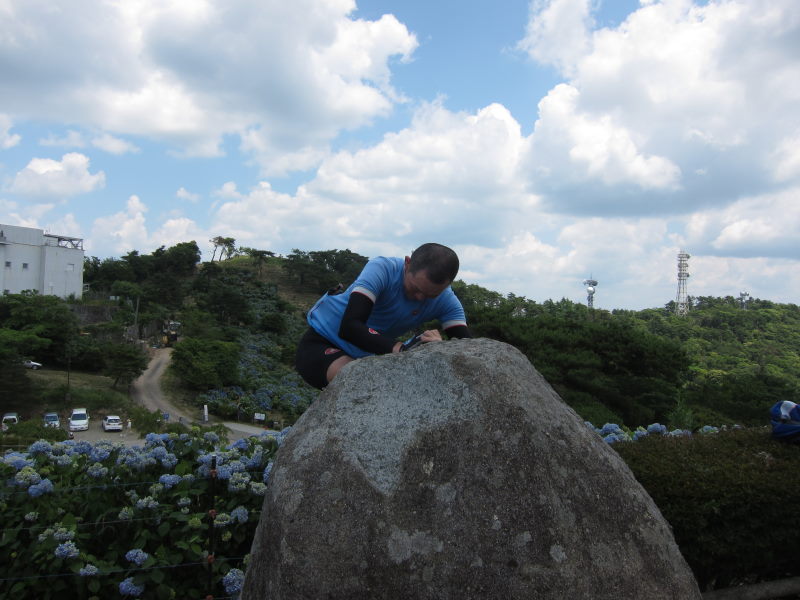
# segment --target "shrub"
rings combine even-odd
[[[800,574],[797,558],[800,554],[800,538],[790,523],[800,501],[800,488],[795,480],[800,468],[800,454],[798,447],[771,440],[768,428],[734,430],[695,436],[646,436],[634,443],[612,445],[651,496],[672,528],[677,542],[703,590]]]
[[[5,523],[0,534],[0,563],[6,568],[0,586],[3,598],[116,598],[122,595],[145,598],[180,598],[221,597],[240,588],[242,568],[252,540],[271,467],[271,460],[284,434],[250,437],[224,447],[218,434],[195,427],[184,433],[148,433],[142,446],[128,447],[118,442],[102,441],[95,444],[72,440],[53,443],[41,440],[30,445],[26,451],[6,453],[0,460],[0,505]]]

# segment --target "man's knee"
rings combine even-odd
[[[336,376],[341,369],[347,364],[355,360],[351,357],[346,355],[338,358],[330,364],[327,370],[327,381],[330,383]]]

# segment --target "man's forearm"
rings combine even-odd
[[[372,300],[366,296],[355,291],[350,297],[341,322],[338,333],[340,337],[365,351],[377,354],[384,354],[391,353],[397,342],[370,329],[366,323],[372,310],[373,304]]]

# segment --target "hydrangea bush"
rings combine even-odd
[[[213,389],[197,396],[198,405],[207,405],[212,413],[227,417],[237,416],[243,419],[249,419],[256,413],[264,413],[275,410],[284,414],[292,422],[302,414],[318,395],[318,391],[304,383],[296,373],[278,362],[279,346],[267,336],[258,336],[242,334],[240,342],[242,350],[240,357],[239,368],[242,378],[242,385]]]
[[[619,442],[623,442],[636,441],[651,435],[674,437],[692,436],[692,431],[687,429],[674,429],[670,431],[666,426],[658,423],[651,424],[646,427],[639,427],[634,430],[622,427],[614,423],[607,423],[599,428],[595,426],[590,422],[586,420],[585,425],[601,436],[606,443],[613,444]],[[717,433],[722,430],[728,429],[724,426],[721,428],[707,425],[699,429],[695,433],[704,434]],[[738,429],[740,426],[733,426],[733,429]]]
[[[5,567],[0,578],[0,592],[6,597],[31,598],[66,597],[91,598],[169,598],[234,597],[239,591],[247,552],[254,533],[274,455],[286,432],[269,432],[226,445],[217,434],[194,427],[190,433],[147,434],[142,446],[127,447],[118,442],[37,441],[24,452],[9,452],[0,459],[0,506],[4,519],[0,548],[0,561]]]

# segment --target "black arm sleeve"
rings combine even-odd
[[[465,325],[456,325],[445,330],[446,335],[447,334],[449,338],[471,338],[472,336],[467,326]]]
[[[392,339],[379,334],[370,333],[366,323],[374,304],[370,298],[360,292],[352,292],[342,319],[338,333],[340,337],[365,351],[377,354],[386,354],[391,352],[396,342]]]

